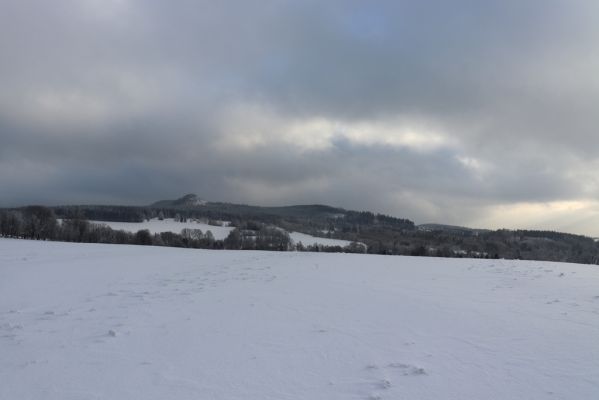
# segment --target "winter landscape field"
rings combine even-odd
[[[225,226],[219,226],[211,225],[194,221],[178,222],[171,218],[161,220],[157,219],[152,219],[148,221],[140,222],[126,222],[100,221],[94,220],[89,222],[96,224],[106,225],[115,230],[122,230],[133,233],[146,228],[151,234],[166,232],[180,233],[184,229],[198,229],[205,233],[208,230],[212,232],[214,238],[218,240],[222,240],[227,237],[230,232],[235,227]]]
[[[161,220],[157,219],[141,222],[124,222],[102,221],[89,221],[96,224],[106,225],[115,230],[122,230],[134,233],[142,229],[148,229],[152,234],[156,233],[167,232],[180,233],[182,229],[200,229],[204,234],[208,231],[212,232],[213,236],[216,240],[224,240],[235,227],[226,225],[225,221],[223,226],[210,225],[194,221],[178,222],[171,218]],[[312,245],[314,244],[326,246],[339,246],[343,247],[349,245],[351,242],[347,240],[334,239],[318,237],[298,232],[288,232],[291,239],[295,243],[302,242],[303,245]]]
[[[0,399],[261,399],[458,399],[598,399],[599,395],[599,272],[598,266],[522,261],[424,258],[290,252],[220,251],[0,239]]]

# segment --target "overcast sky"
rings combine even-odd
[[[144,204],[193,192],[208,200],[270,205],[321,203],[353,209],[364,209],[409,218],[418,223],[435,222],[481,227],[541,228],[599,236],[599,3],[595,0],[316,1],[88,0],[0,0],[0,206],[69,203]]]

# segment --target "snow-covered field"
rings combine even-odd
[[[150,231],[150,233],[158,233],[167,232],[180,233],[184,228],[199,229],[204,233],[209,230],[211,231],[215,239],[221,240],[227,237],[230,232],[235,227],[223,226],[215,226],[192,221],[182,222],[178,222],[173,219],[166,219],[162,220],[156,219],[150,219],[152,220],[141,222],[129,222],[89,221],[92,223],[106,225],[115,230],[122,230],[130,232],[136,232],[140,230],[146,229]]]
[[[339,246],[343,247],[348,246],[351,242],[346,240],[334,239],[317,237],[302,233],[298,232],[290,232],[289,234],[294,243],[298,243],[300,242],[305,246],[316,244],[326,246]]]
[[[177,222],[172,219],[166,219],[162,220],[156,219],[137,223],[131,222],[89,221],[93,223],[106,225],[116,230],[122,230],[130,232],[137,232],[138,230],[147,229],[152,233],[171,232],[180,233],[183,228],[199,229],[204,233],[210,229],[215,239],[220,240],[225,239],[234,227],[226,226],[214,226],[202,223],[192,221],[182,222]],[[290,236],[294,243],[302,242],[305,246],[316,244],[326,246],[339,246],[344,247],[350,244],[350,241],[317,237],[302,233],[296,232],[289,232]]]
[[[212,251],[153,247],[58,243],[0,239],[0,399],[143,399],[273,399],[433,399],[437,400],[500,399],[599,399],[599,266],[517,261],[390,257],[342,254]]]

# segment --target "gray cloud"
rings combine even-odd
[[[599,34],[599,7],[592,2],[551,0],[478,2],[386,1],[371,3],[356,1],[209,1],[74,0],[10,0],[3,3],[0,22],[0,206],[33,203],[111,202],[135,205],[194,191],[209,199],[266,204],[323,203],[383,212],[423,221],[519,226],[524,213],[541,213],[534,205],[550,204],[550,209],[572,208],[568,225],[563,216],[534,219],[529,226],[593,233],[588,216],[594,217],[599,186],[596,173],[599,117],[593,106],[599,103],[599,57],[595,50]]]

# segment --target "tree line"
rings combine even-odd
[[[366,212],[346,211],[344,215],[310,214],[286,216],[276,215],[241,214],[237,206],[230,215],[227,207],[221,210],[199,208],[190,210],[161,208],[105,206],[65,206],[59,207],[30,206],[21,208],[0,210],[0,235],[6,237],[77,242],[133,244],[213,249],[346,252],[391,255],[519,259],[599,264],[599,244],[593,239],[583,236],[549,231],[507,230],[486,231],[482,230],[435,228],[418,229],[412,221]],[[133,233],[115,230],[103,225],[89,222],[90,217],[100,220],[141,221],[153,218],[173,218],[180,222],[190,218],[201,218],[217,225],[225,219],[235,228],[225,240],[215,240],[210,232],[192,231],[153,233],[144,230]],[[295,231],[317,236],[350,241],[350,246],[331,246],[307,245],[292,242],[286,231]]]
[[[170,232],[152,233],[145,228],[134,233],[122,230],[115,230],[104,224],[90,222],[80,213],[71,213],[69,218],[57,218],[53,209],[43,206],[28,206],[18,209],[0,210],[0,237],[12,238],[89,243],[120,244],[159,246],[206,249],[257,250],[284,251],[298,250],[302,251],[355,252],[362,252],[364,250],[354,247],[343,248],[339,246],[305,246],[293,243],[286,231],[260,222],[248,221],[232,230],[225,240],[216,240],[210,230],[203,232],[199,229],[183,228],[180,233]]]

